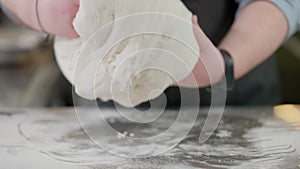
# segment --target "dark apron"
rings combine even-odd
[[[241,79],[236,81],[234,90],[228,93],[227,102],[228,105],[274,105],[280,103],[280,91],[278,74],[277,69],[276,59],[274,56],[269,58],[266,62],[259,66]],[[184,4],[192,11],[192,13],[198,15],[199,23],[206,34],[212,41],[217,46],[226,34],[233,22],[238,5],[234,0],[183,0]],[[178,87],[170,87],[165,92],[167,99],[167,106],[170,108],[178,108],[181,104],[181,95]],[[182,92],[189,93],[200,91],[200,95],[201,105],[210,105],[211,99],[211,93],[206,89],[181,89]],[[149,102],[140,105],[141,108],[150,107]],[[162,96],[156,100],[163,99]]]

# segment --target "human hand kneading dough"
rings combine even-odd
[[[209,85],[218,83],[219,82],[223,79],[225,70],[224,61],[219,49],[216,47],[214,45],[205,34],[200,27],[198,23],[198,19],[197,16],[193,16],[192,21],[194,29],[194,34],[200,49],[200,57],[196,65],[190,75],[176,85],[178,85],[184,87],[194,88],[203,87],[209,86]]]
[[[74,38],[78,36],[72,24],[78,10],[79,6],[79,0],[62,0],[58,1],[48,0],[1,0],[1,3],[12,18],[13,18],[19,23],[40,31],[44,31],[47,33],[69,38]],[[201,50],[201,57],[198,62],[193,71],[187,78],[177,84],[180,86],[187,87],[202,87],[219,82],[222,78],[224,73],[224,66],[223,59],[219,51],[211,42],[206,36],[198,25],[198,21],[196,16],[193,17],[194,32],[196,39]],[[193,78],[195,77],[197,84],[193,83]]]
[[[2,8],[7,12],[10,17],[20,24],[27,26],[31,28],[51,34],[60,36],[68,38],[74,38],[78,36],[72,25],[73,20],[78,10],[79,6],[79,0],[0,0]]]

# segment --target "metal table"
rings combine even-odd
[[[62,169],[67,168],[108,169],[122,169],[181,168],[273,168],[300,168],[300,125],[295,123],[291,124],[276,118],[271,107],[232,107],[226,109],[222,120],[218,128],[209,140],[204,144],[199,144],[198,141],[200,127],[205,119],[208,109],[201,109],[195,126],[181,143],[169,151],[161,155],[153,157],[137,158],[124,158],[114,155],[99,148],[85,133],[81,128],[75,112],[73,108],[39,109],[1,109],[0,114],[0,168],[7,169],[29,168],[33,169],[38,168],[58,168]],[[167,128],[172,119],[176,119],[177,114],[175,110],[169,110],[165,112],[166,116],[161,116],[162,121],[152,124],[148,124],[138,125],[123,119],[115,115],[114,110],[107,109],[104,113],[108,123],[115,129],[122,132],[148,135],[154,134]],[[98,110],[91,108],[80,108],[81,112],[85,113],[86,120],[89,126],[94,132],[101,131],[101,124],[93,119],[99,115]],[[120,141],[122,143],[122,138],[116,136]],[[129,145],[134,149],[136,145]],[[101,136],[104,140],[108,137]]]

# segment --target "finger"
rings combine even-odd
[[[195,74],[194,72],[198,71],[197,68],[201,61],[199,58],[198,62],[192,72],[184,79],[179,82],[178,81],[175,85],[183,87],[191,88],[199,86],[195,83],[196,77],[194,76]],[[195,15],[193,15],[192,19],[193,29],[194,35],[199,46],[201,49],[203,46],[203,38],[206,37],[202,34],[204,34],[198,23],[198,17]]]
[[[206,35],[201,28],[198,23],[198,18],[195,14],[192,18],[192,21],[194,34],[196,38],[198,44],[200,48],[200,49],[204,49],[208,47],[209,46],[213,45],[209,39]]]
[[[79,6],[80,2],[79,0],[72,0],[73,2],[74,3]]]
[[[202,30],[198,23],[198,19],[197,16],[193,16],[192,21],[194,33],[196,39],[198,44],[201,51],[201,56],[198,61],[196,65],[190,75],[180,82],[178,84],[179,86],[186,87],[202,87],[207,86],[211,83],[210,78],[211,78],[215,77],[214,72],[219,72],[214,69],[216,68],[215,63],[219,63],[218,60],[218,55],[216,51],[217,51],[214,45],[213,44],[205,34]],[[195,79],[196,81],[198,83],[195,83]]]
[[[78,37],[77,33],[74,28],[73,25],[73,21],[76,15],[79,8],[79,0],[75,1],[76,0],[69,1],[71,0],[62,0],[58,1],[48,0],[39,0],[40,2],[38,8],[40,18],[42,27],[49,33],[64,37],[73,38]]]
[[[198,23],[198,18],[195,14],[192,18],[192,21],[194,34],[196,38],[198,45],[202,42],[200,42],[201,36],[201,32],[200,34],[201,29]]]
[[[2,0],[2,5],[5,5],[8,10],[13,14],[18,22],[23,25],[38,30],[42,30],[42,27],[48,33],[70,38],[78,36],[72,25],[73,20],[78,10],[79,6],[79,0],[62,0],[58,1],[48,0],[38,0],[38,10],[36,10],[36,0],[14,0],[16,1],[8,0]],[[38,20],[38,16],[40,20],[40,25]]]

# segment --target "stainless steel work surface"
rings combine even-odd
[[[125,158],[117,156],[103,150],[90,138],[86,134],[82,129],[75,111],[71,108],[49,109],[1,109],[0,114],[0,169],[22,169],[26,168],[35,169],[59,168],[116,169],[125,169],[178,168],[182,169],[197,168],[300,168],[300,124],[291,124],[276,118],[271,107],[247,107],[241,108],[237,107],[235,108],[227,108],[222,119],[217,129],[209,140],[204,144],[198,143],[199,133],[206,117],[207,109],[200,109],[199,117],[194,127],[183,141],[174,148],[163,154],[155,157],[135,158]],[[133,137],[150,135],[155,134],[169,127],[176,118],[178,114],[175,110],[166,111],[161,117],[163,119],[147,124],[136,124],[117,116],[114,110],[107,109],[103,113],[108,122],[113,128],[121,133],[125,133]],[[96,109],[82,108],[80,110],[85,113],[85,121],[89,129],[97,136],[97,132],[102,130],[101,125],[95,118],[100,115]],[[114,138],[115,144],[121,145],[122,141],[122,137],[117,136]],[[134,151],[137,145],[125,145]],[[108,138],[104,135],[100,135],[104,140]],[[189,111],[183,112],[188,116]]]

